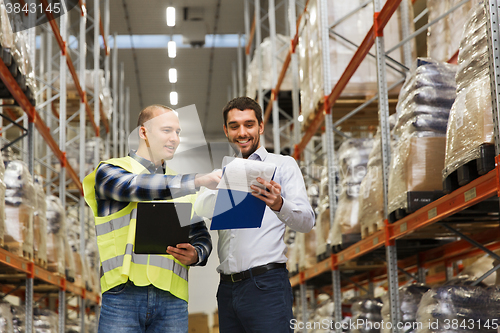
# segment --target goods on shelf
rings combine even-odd
[[[8,16],[4,2],[2,1],[0,4],[0,44],[2,51],[0,55],[6,66],[11,66],[12,60],[11,48],[13,47],[14,43],[14,35]]]
[[[334,317],[333,319],[334,308],[334,304],[329,294],[319,294],[317,297],[317,303],[316,308],[314,312],[314,316],[313,323],[320,323],[319,327],[312,332],[316,333],[330,333],[331,331],[330,329],[334,327],[332,324]]]
[[[53,195],[49,195],[46,199],[47,207],[47,211],[46,215],[47,219],[47,250],[48,270],[52,272],[56,272],[64,276],[65,272],[65,245],[64,238],[66,238],[65,234],[65,211],[59,198]]]
[[[5,223],[5,196],[6,186],[4,181],[5,167],[3,162],[3,158],[1,153],[0,156],[0,246],[4,246]]]
[[[80,333],[81,331],[79,320],[75,319],[68,319],[70,320],[66,320],[65,327],[65,333]]]
[[[298,267],[299,265],[299,270],[303,270],[312,267],[317,262],[316,251],[316,226],[311,231],[300,236],[299,237],[300,233],[296,236],[297,240],[298,252],[299,258]]]
[[[247,78],[246,95],[252,98],[255,98],[259,87],[259,72],[261,73],[261,89],[273,89],[276,87],[272,83],[272,56],[276,57],[277,69],[276,80],[281,72],[281,67],[287,56],[289,50],[290,38],[277,33],[275,47],[276,52],[272,53],[270,37],[266,37],[260,45],[256,48],[255,55],[249,65]],[[291,71],[289,67],[279,90],[289,91],[292,90],[293,86]],[[262,69],[260,72],[259,70],[257,61],[259,54],[259,49],[262,55],[261,59]]]
[[[106,85],[106,82],[104,76],[104,72],[101,68],[97,73],[99,82],[99,99],[101,103],[101,109],[108,119],[110,119],[112,112],[112,107],[113,103],[110,90]],[[67,114],[70,115],[79,110],[80,97],[77,90],[71,73],[67,70],[66,75],[66,85],[68,102],[67,107]],[[85,69],[85,87],[81,87],[88,93],[93,94],[94,90],[95,70]],[[54,70],[50,73],[45,73],[44,77],[47,82],[53,82],[52,86],[58,90],[60,87],[60,82],[59,71]],[[58,112],[59,108],[58,103],[55,103],[55,108]],[[74,121],[80,121],[77,117]],[[88,96],[89,101],[92,97]],[[79,75],[78,71],[76,75]]]
[[[58,315],[54,312],[50,310],[46,309],[41,309],[35,308],[33,312],[34,316],[34,322],[35,333],[54,333],[59,332],[58,325]]]
[[[70,213],[66,220],[67,229],[66,227],[68,242],[73,259],[75,267],[75,284],[80,286],[85,287],[88,280],[88,266],[86,258],[82,258],[80,254],[80,228],[81,230],[80,222],[77,217]]]
[[[34,185],[36,198],[35,203],[34,220],[33,224],[34,234],[34,255],[35,263],[40,266],[46,268],[47,266],[47,216],[46,218],[47,210],[46,196],[45,194],[41,177],[36,177]]]
[[[463,260],[464,268],[460,273],[458,277],[462,276],[467,277],[474,279],[480,278],[484,274],[494,267],[497,264],[493,258],[488,255],[483,255],[485,256],[471,258]],[[497,271],[495,271],[481,282],[488,286],[499,284],[495,282],[500,275]]]
[[[374,141],[373,148],[369,155],[366,174],[360,184],[359,203],[359,221],[361,232],[361,237],[363,238],[383,228],[384,218],[383,184],[382,153],[380,131],[377,131],[373,141]],[[391,118],[395,118],[393,114]]]
[[[10,303],[4,302],[0,302],[0,332],[2,332],[9,333],[14,332],[13,325],[13,318],[11,310],[11,306]]]
[[[18,255],[29,259],[33,259],[33,220],[34,208],[36,199],[32,177],[29,172],[27,165],[21,161],[9,161],[5,170],[4,180],[6,185],[5,196],[5,227],[4,244],[8,250]]]
[[[15,333],[24,333],[25,331],[25,322],[26,316],[25,307],[23,306],[17,306],[11,305],[13,329]]]
[[[299,54],[301,102],[302,114],[306,120],[324,96],[331,92],[324,92],[323,81],[322,50],[324,49],[321,45],[321,28],[320,12],[315,1],[308,4],[308,15],[301,22],[298,50]],[[349,16],[346,20],[334,27],[333,31],[355,44],[360,45],[373,24],[373,5],[370,3]],[[352,77],[343,92],[344,95],[364,95],[377,94],[377,79],[376,62],[374,58],[366,57]],[[330,73],[330,81],[332,87],[336,84],[351,60],[357,48],[331,32],[329,41]],[[328,1],[328,26],[332,26],[337,21],[361,6],[366,1],[360,0],[353,1]],[[384,37],[386,50],[395,45],[401,40],[400,27],[400,13],[399,8],[389,21],[384,30]],[[400,73],[388,67],[387,80],[389,86],[401,77]],[[401,62],[401,47],[388,55],[394,59]],[[412,5],[408,4],[411,12]],[[303,124],[308,124],[307,120]]]
[[[381,310],[383,305],[380,298],[368,298],[366,299],[362,299],[354,302],[351,308],[352,313],[352,317],[351,321],[355,323],[359,323],[362,325],[355,324],[355,328],[350,331],[352,333],[380,333],[380,324],[382,320]],[[379,325],[374,324],[379,322]]]
[[[455,99],[456,92],[455,75],[456,66],[437,62],[433,60],[419,58],[406,80],[399,97],[397,108],[398,120],[393,131],[399,139],[392,153],[389,177],[388,212],[396,214],[395,219],[399,219],[403,215],[417,210],[426,204],[438,198],[440,194],[433,191],[442,191],[442,184],[439,172],[444,165],[445,143],[445,135],[450,109]],[[397,210],[405,211],[398,214]]]
[[[445,62],[451,59],[458,50],[463,31],[463,27],[467,18],[467,14],[473,6],[479,2],[479,0],[473,0],[463,4],[447,16],[428,28],[427,39],[427,53],[429,57],[439,61]],[[436,19],[460,3],[460,0],[427,0],[428,20],[430,22]]]
[[[422,284],[411,284],[399,288],[399,296],[401,321],[404,325],[404,333],[417,333],[414,325],[416,321],[416,313],[422,296],[431,288]],[[384,322],[390,322],[391,310],[389,298],[389,294],[387,293],[382,296],[383,306],[381,312]],[[391,329],[385,326],[381,333],[391,333]]]
[[[324,254],[328,254],[328,238],[330,230],[330,217],[329,198],[327,197],[323,199],[318,207],[318,212],[316,220],[316,255],[320,257]]]
[[[460,45],[460,49],[456,79],[457,85],[457,95],[456,100],[451,109],[449,122],[446,135],[446,145],[445,166],[442,175],[445,188],[449,188],[448,193],[460,185],[464,185],[473,178],[490,171],[494,166],[494,155],[488,158],[485,152],[492,147],[493,139],[493,126],[490,82],[487,49],[486,17],[484,8],[481,4],[474,7],[469,14]],[[467,172],[467,177],[461,176]],[[459,170],[461,175],[456,175]]]
[[[332,246],[351,243],[359,240],[360,234],[360,228],[358,216],[359,208],[359,203],[358,199],[361,180],[365,177],[367,170],[368,157],[372,149],[373,144],[373,140],[369,139],[348,139],[342,143],[338,151],[340,178],[341,186],[339,187],[340,195],[333,224],[329,234],[329,242]]]
[[[88,264],[89,270],[88,269],[89,277],[89,289],[93,290],[93,291],[98,293],[100,290],[100,282],[99,275],[100,263],[95,233],[90,232],[87,239],[85,252],[86,254],[86,260]]]
[[[417,321],[424,324],[417,331],[417,333],[469,332],[474,333],[497,332],[497,326],[491,323],[500,321],[500,304],[497,299],[500,299],[500,288],[497,286],[491,287],[473,286],[460,284],[458,285],[449,285],[433,288],[424,294],[419,305],[417,313]]]

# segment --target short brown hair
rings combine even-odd
[[[137,124],[138,128],[139,126],[143,126],[145,123],[153,118],[153,111],[157,109],[162,109],[171,111],[175,111],[169,107],[162,105],[158,104],[154,104],[154,105],[147,106],[147,107],[140,111],[138,118]]]
[[[227,103],[223,110],[224,125],[227,125],[227,118],[228,112],[234,109],[238,109],[239,110],[244,111],[249,109],[254,111],[259,125],[262,123],[262,110],[259,104],[254,100],[248,97],[238,97],[233,99]]]

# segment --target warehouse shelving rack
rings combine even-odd
[[[37,94],[37,107],[33,106],[12,76],[4,62],[0,58],[0,78],[7,87],[16,101],[25,113],[17,122],[24,121],[27,135],[22,147],[15,147],[23,153],[31,174],[40,173],[45,168],[48,181],[45,185],[48,193],[57,192],[67,211],[75,210],[80,218],[80,255],[85,256],[85,235],[90,234],[91,218],[83,198],[81,182],[85,175],[85,141],[91,138],[105,137],[105,150],[108,157],[113,144],[113,156],[117,156],[118,151],[125,151],[127,131],[127,123],[123,121],[118,124],[118,119],[124,119],[129,98],[124,91],[124,71],[118,72],[116,42],[113,51],[113,135],[111,139],[109,122],[99,104],[100,83],[98,75],[94,75],[94,95],[85,90],[85,72],[87,47],[86,33],[93,30],[94,36],[92,48],[95,70],[100,70],[100,59],[104,61],[105,81],[108,88],[110,79],[109,20],[109,0],[104,0],[104,25],[101,19],[99,7],[100,1],[94,0],[93,19],[87,12],[86,1],[80,0],[77,6],[79,29],[75,32],[78,49],[70,42],[68,31],[68,21],[71,13],[59,17],[59,25],[50,12],[45,13],[50,24],[39,26],[41,39],[36,71],[38,84],[42,84]],[[34,293],[40,290],[58,291],[59,315],[59,332],[65,332],[65,320],[67,309],[79,310],[80,314],[80,325],[83,332],[85,325],[86,306],[100,304],[100,294],[69,282],[66,278],[45,269],[24,258],[20,258],[0,248],[0,264],[25,275],[26,284],[24,295],[17,286],[4,286],[2,291],[23,297],[26,307],[26,332],[33,332],[33,317]],[[67,115],[67,104],[66,75],[68,69],[75,84],[79,101],[79,110],[69,117]],[[66,157],[67,144],[78,141],[79,145],[79,175],[75,170]],[[51,73],[54,66],[59,68],[60,87],[57,89],[52,86],[56,78],[45,79],[45,73]],[[35,64],[35,42],[36,28],[30,28],[28,32],[32,52],[31,61]],[[66,292],[78,297],[78,307],[66,306]],[[54,158],[61,162],[59,176],[52,178],[51,173],[58,173],[50,164]],[[102,33],[105,55],[101,58],[99,38]],[[60,54],[53,54],[53,39],[61,50]],[[96,145],[94,160],[94,166],[99,162],[98,146]],[[59,113],[54,112],[52,104],[59,100]],[[79,127],[73,127],[71,121],[79,118]],[[73,131],[74,138],[67,140],[67,131]],[[47,0],[41,0],[42,5],[47,8]],[[52,137],[59,133],[59,143]],[[36,18],[29,15],[32,24]],[[41,285],[34,286],[34,279]],[[121,83],[118,91],[118,75]],[[76,74],[75,65],[79,70],[79,75]],[[75,54],[75,62],[70,56]]]
[[[303,320],[307,321],[306,304],[306,285],[308,281],[314,282],[323,275],[330,272],[335,303],[335,320],[340,321],[342,317],[341,298],[341,291],[347,288],[360,287],[363,283],[373,287],[373,283],[382,279],[388,280],[391,305],[391,319],[393,323],[398,322],[398,271],[420,281],[431,283],[451,278],[453,274],[451,263],[486,252],[498,259],[492,251],[499,249],[498,234],[498,226],[470,237],[463,234],[446,224],[447,218],[455,216],[466,209],[500,195],[500,170],[497,162],[497,169],[393,224],[385,223],[384,229],[373,234],[325,260],[291,278],[292,287],[300,286]],[[310,145],[310,141],[317,133],[324,121],[325,127],[323,145],[324,153],[328,160],[329,172],[334,168],[334,133],[343,135],[335,128],[375,101],[379,99],[380,126],[382,130],[384,170],[384,206],[387,211],[387,194],[388,164],[390,156],[388,141],[388,92],[403,82],[404,78],[387,89],[385,75],[386,55],[399,47],[403,47],[404,64],[398,64],[402,70],[407,70],[411,63],[411,52],[408,41],[420,34],[468,1],[462,1],[432,21],[410,34],[407,2],[388,0],[382,8],[380,1],[375,0],[374,24],[357,50],[346,70],[334,88],[329,87],[329,81],[325,77],[324,92],[331,91],[316,108],[320,109],[300,140],[295,139],[294,157],[299,160],[302,153],[311,156],[313,149]],[[377,60],[379,93],[333,123],[332,118],[332,108],[339,99],[343,90],[358,67],[375,43],[377,52],[375,56]],[[396,240],[403,239],[434,224],[446,227],[451,232],[460,236],[462,240],[427,250],[422,250],[417,254],[398,261],[397,256]],[[498,47],[491,46],[498,44],[498,29],[490,29],[498,26],[498,6],[496,1],[489,1],[489,36],[492,85],[493,112],[495,124],[495,140],[496,156],[500,153],[500,146],[498,112],[499,108],[498,89],[499,56]],[[374,268],[372,271],[348,278],[343,276],[348,282],[341,284],[341,272],[347,263],[351,263],[364,256],[385,248],[387,268]],[[276,98],[284,75],[294,55],[299,33],[298,29],[302,15],[306,12],[309,1],[304,5],[290,1],[291,46],[279,78],[271,92],[272,101]],[[383,29],[399,5],[402,12],[403,40],[398,44],[386,52],[383,43]],[[260,4],[255,0],[255,16],[251,30],[250,27],[248,0],[245,4],[245,15],[247,42],[246,51],[248,65],[253,37],[257,34],[256,45],[260,45],[260,26],[263,22],[260,18]],[[328,73],[328,38],[332,33],[326,19],[326,0],[319,1],[322,24],[323,73]],[[424,269],[441,263],[446,265],[446,274],[437,274],[426,278]],[[332,194],[335,190],[335,185],[330,176],[330,191],[331,222],[335,213],[335,202]],[[297,23],[293,18],[296,5],[305,9]],[[275,112],[279,108],[269,102],[266,112],[267,118],[271,109]],[[456,64],[458,56],[458,50],[447,62]],[[298,108],[298,91],[292,97]],[[262,103],[262,93],[259,86],[259,103]],[[497,224],[498,216],[491,218]],[[269,18],[274,9],[270,6]],[[421,14],[414,21],[418,20],[425,14]],[[296,122],[294,130],[299,130]],[[306,164],[311,162],[306,157]],[[294,70],[294,78],[298,76]]]

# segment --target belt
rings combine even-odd
[[[226,275],[221,273],[220,276],[222,281],[233,282],[237,282],[245,280],[253,276],[257,276],[265,273],[270,270],[281,268],[286,268],[286,263],[270,263],[270,264],[259,266],[254,267],[248,270],[237,273]]]

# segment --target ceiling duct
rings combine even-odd
[[[184,18],[182,26],[183,44],[189,44],[194,47],[202,47],[205,43],[205,36],[207,32],[206,23],[204,19],[204,8],[200,7],[184,7]]]

